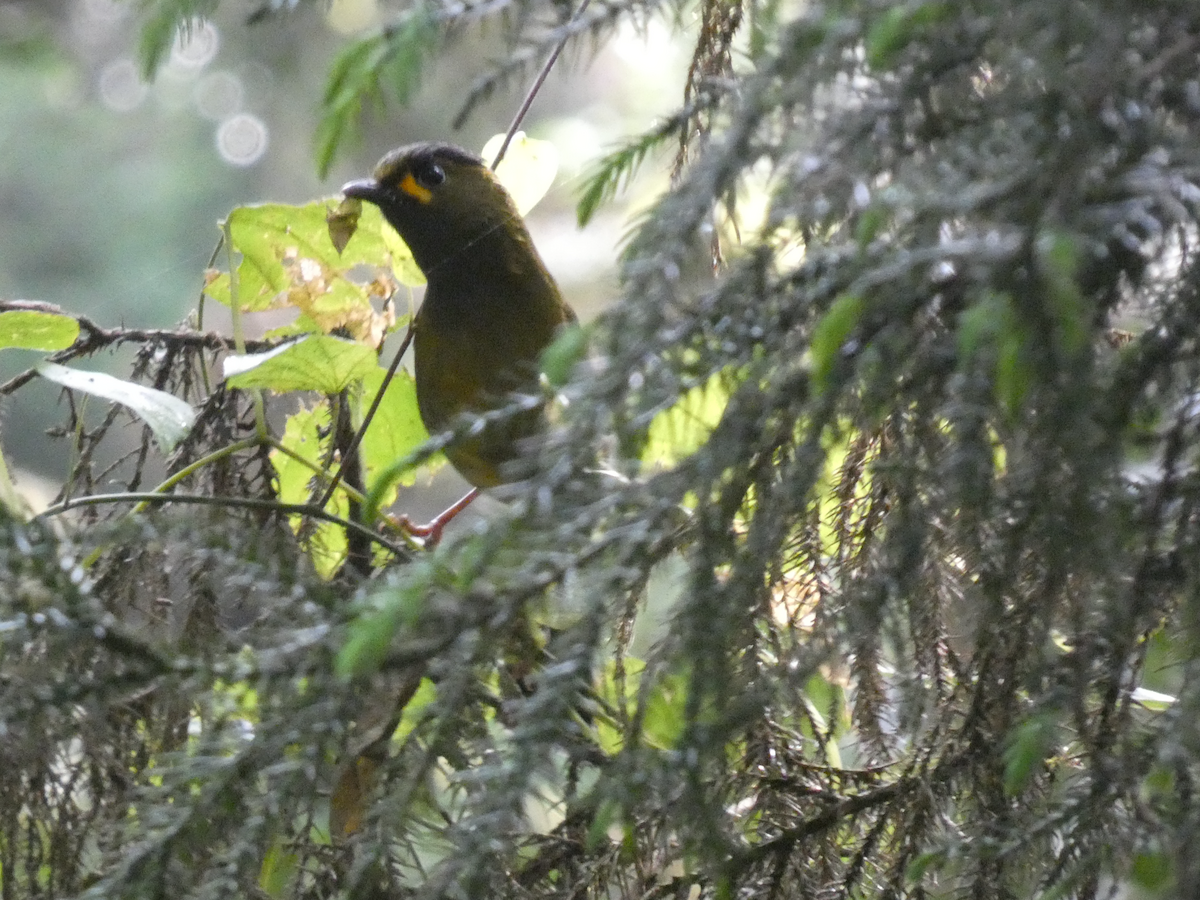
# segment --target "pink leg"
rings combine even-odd
[[[426,548],[431,549],[437,545],[441,538],[443,529],[452,519],[469,505],[479,494],[479,488],[473,488],[464,496],[425,524],[418,524],[411,522],[406,515],[398,518],[397,523],[402,529],[413,537],[420,538]]]

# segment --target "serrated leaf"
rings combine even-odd
[[[558,169],[558,151],[552,143],[527,137],[525,133],[520,131],[515,133],[501,161],[495,170],[496,177],[509,193],[521,214],[525,215],[543,198],[552,185]],[[480,155],[489,166],[502,145],[505,135],[497,134],[487,141]]]
[[[316,473],[328,459],[321,437],[329,433],[329,402],[321,401],[312,408],[301,409],[289,416],[280,443],[288,452],[275,449],[270,452],[270,460],[276,473],[279,501],[290,504],[302,504],[313,502]],[[309,524],[307,547],[315,568],[322,577],[331,577],[338,569],[347,552],[345,529],[335,523],[322,520]],[[324,509],[331,514],[344,517],[349,510],[345,494],[339,491],[335,493]],[[305,519],[298,514],[290,517],[292,529],[298,533],[305,527]],[[299,460],[306,460],[311,465],[306,465]]]
[[[158,443],[164,452],[168,452],[185,437],[194,422],[195,414],[191,406],[184,401],[168,393],[116,378],[102,373],[85,372],[46,362],[36,367],[37,372],[43,377],[65,387],[123,405],[140,417],[153,432]]]
[[[362,453],[368,485],[372,483],[377,473],[387,472],[395,461],[406,456],[430,438],[420,417],[417,405],[415,383],[408,373],[402,370],[393,377],[363,438]],[[378,366],[363,380],[362,405],[364,412],[380,389],[386,371]],[[395,479],[389,490],[381,494],[380,505],[386,507],[395,501],[397,484],[412,485],[417,477],[414,469]]]
[[[401,240],[385,238],[382,216],[372,204],[362,209],[355,231],[341,251],[335,247],[329,231],[329,202],[318,201],[303,205],[270,204],[238,207],[227,218],[234,251],[242,256],[238,266],[238,301],[243,312],[251,312],[295,306],[308,310],[317,309],[332,315],[343,309],[369,308],[371,293],[368,288],[345,277],[351,268],[361,264],[390,263],[406,272],[411,254]],[[213,299],[230,306],[230,281],[227,274],[213,278],[204,291]]]
[[[65,315],[29,310],[15,310],[0,313],[0,348],[12,348],[36,350],[50,352],[64,349],[74,344],[79,334],[79,324],[74,318]]]
[[[225,380],[230,387],[242,389],[265,388],[280,393],[291,391],[310,390],[328,394],[336,393],[362,380],[378,368],[376,353],[370,348],[358,343],[326,335],[312,335],[263,353],[227,356],[224,363]]]

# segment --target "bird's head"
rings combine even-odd
[[[441,265],[453,264],[453,259],[480,239],[498,228],[521,227],[519,214],[507,193],[480,158],[454,145],[430,142],[405,146],[392,151],[381,159],[370,178],[348,182],[342,189],[344,196],[362,199],[377,205],[385,218],[400,235],[412,251],[417,264],[428,277]]]

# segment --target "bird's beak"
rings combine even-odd
[[[375,203],[382,197],[383,190],[379,182],[373,178],[355,180],[347,183],[342,188],[343,195],[349,198],[356,198]]]

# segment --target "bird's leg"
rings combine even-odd
[[[440,541],[444,528],[450,521],[470,504],[479,494],[479,488],[472,488],[468,493],[428,522],[424,524],[413,523],[407,516],[400,516],[397,521],[398,526],[411,536],[421,539],[426,548],[431,549]]]

